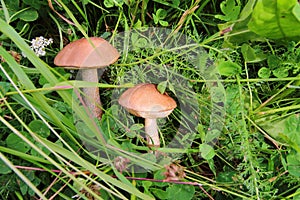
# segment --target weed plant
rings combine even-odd
[[[202,199],[300,199],[300,119],[299,114],[300,64],[300,3],[296,0],[225,0],[155,1],[143,0],[65,1],[1,0],[0,21],[0,59],[0,199]],[[92,36],[103,37],[119,50],[121,56],[117,62],[103,70],[96,87],[100,87],[104,113],[101,120],[91,120],[80,98],[83,94],[80,89],[92,85],[79,80],[80,72],[56,67],[53,62],[55,55],[67,44],[78,39]],[[151,150],[145,139],[143,119],[132,115],[118,104],[118,98],[126,89],[142,82],[156,83],[160,92],[167,92],[179,105],[168,118],[158,119],[161,148]]]

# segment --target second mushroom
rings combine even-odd
[[[124,107],[127,111],[136,116],[141,117],[145,119],[145,129],[147,140],[149,146],[159,147],[160,143],[156,118],[162,118],[167,117],[177,106],[176,101],[166,94],[167,93],[162,94],[158,91],[156,85],[148,83],[137,84],[136,86],[125,91],[120,97],[118,101],[120,105]]]

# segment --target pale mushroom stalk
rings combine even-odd
[[[150,147],[151,146],[158,147],[160,146],[160,142],[159,137],[157,123],[156,119],[152,119],[146,118],[145,121],[145,130],[147,141]]]
[[[100,97],[99,88],[97,87],[85,87],[87,88],[83,88],[84,100],[85,103],[87,107],[92,114],[92,117],[95,117],[100,119],[102,115],[102,108],[101,110],[102,105]],[[81,70],[82,80],[84,81],[97,83],[98,81],[98,74],[97,69],[83,69]]]

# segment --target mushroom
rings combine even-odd
[[[175,100],[170,97],[166,93],[162,94],[158,91],[156,85],[148,83],[141,83],[125,91],[120,97],[118,101],[120,105],[124,107],[127,111],[136,116],[140,117],[145,118],[145,129],[147,140],[149,146],[159,147],[160,143],[159,136],[157,128],[157,123],[156,118],[162,118],[166,117],[177,107]]]
[[[90,37],[89,39],[83,38],[70,43],[61,50],[57,55],[54,60],[55,65],[64,67],[70,69],[81,69],[82,73],[82,80],[85,81],[98,83],[98,75],[97,68],[103,68],[117,61],[118,57],[120,56],[117,50],[110,44],[102,38],[96,37]],[[84,101],[92,114],[92,117],[97,117],[95,118],[101,119],[102,113],[100,96],[98,87],[90,87],[88,88],[83,88],[83,92],[85,96]]]

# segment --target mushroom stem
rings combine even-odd
[[[145,118],[145,130],[148,144],[151,146],[158,147],[160,146],[159,133],[158,135],[157,123],[156,119],[153,119]]]
[[[100,98],[99,88],[97,87],[86,87],[88,88],[83,88],[84,97],[84,101],[87,106],[88,110],[89,108],[89,113],[92,113],[92,117],[94,117],[100,119],[101,119],[102,115],[102,108],[101,110],[102,104]],[[82,80],[85,81],[91,82],[98,83],[98,76],[97,69],[83,69],[81,70],[82,76]]]

